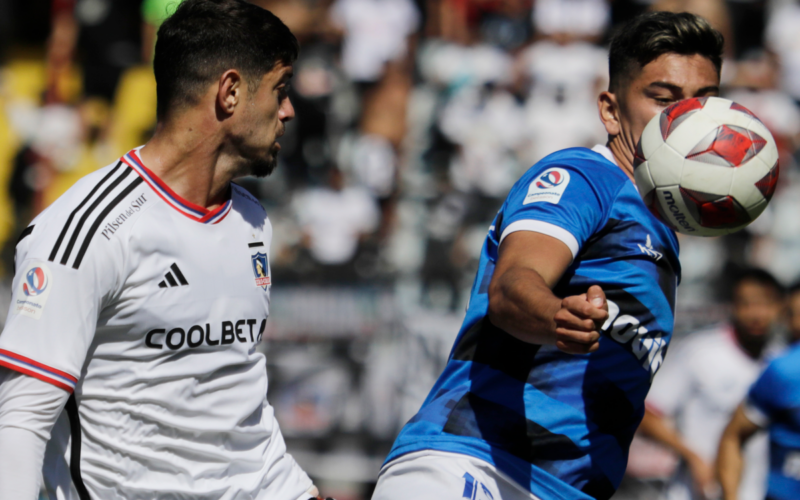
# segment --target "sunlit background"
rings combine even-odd
[[[726,35],[726,61],[723,68],[724,95],[752,109],[773,132],[781,152],[781,175],[776,196],[763,216],[742,233],[719,239],[681,238],[683,281],[679,291],[677,334],[726,318],[725,295],[731,270],[746,264],[763,266],[788,285],[800,276],[800,187],[796,157],[800,136],[800,4],[791,0],[435,0],[280,0],[255,2],[279,15],[301,42],[291,97],[297,114],[283,138],[279,170],[268,179],[240,181],[266,206],[275,231],[271,254],[273,282],[268,342],[269,395],[291,452],[326,494],[345,500],[367,499],[396,432],[418,407],[443,366],[459,326],[487,227],[514,181],[537,160],[560,148],[605,143],[605,133],[597,117],[596,96],[607,84],[607,41],[615,26],[648,9],[697,12]],[[80,178],[146,141],[155,126],[155,85],[150,64],[158,26],[177,4],[173,0],[0,0],[0,240],[2,259],[0,296],[8,303],[16,237],[32,218]],[[675,461],[642,440],[635,441],[625,487],[615,498],[652,498]]]

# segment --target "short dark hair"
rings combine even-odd
[[[765,270],[759,268],[748,267],[739,270],[733,277],[731,289],[733,293],[742,283],[747,282],[755,283],[768,288],[771,288],[775,291],[779,298],[784,296],[785,288],[772,274]]]
[[[153,65],[157,87],[157,115],[159,120],[165,118],[170,110],[178,106],[197,104],[201,93],[227,69],[236,69],[241,72],[250,89],[257,89],[263,75],[272,70],[278,62],[289,65],[297,58],[299,50],[297,39],[280,19],[267,10],[242,0],[184,0],[172,15],[164,21],[158,31]]]
[[[718,75],[721,71],[724,36],[704,19],[691,13],[651,12],[636,17],[621,27],[611,39],[609,50],[609,91],[616,92],[629,83],[633,76],[647,64],[664,54],[673,53],[684,55],[693,55],[698,54],[709,59],[715,65]]]

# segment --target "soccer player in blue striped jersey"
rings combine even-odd
[[[488,231],[465,319],[445,369],[417,414],[403,427],[383,468],[372,500],[429,499],[608,499],[613,495],[625,471],[629,445],[644,412],[644,399],[669,345],[673,326],[675,293],[680,274],[676,234],[648,211],[633,184],[633,166],[636,144],[647,122],[670,104],[682,99],[718,94],[723,36],[694,14],[648,13],[633,20],[612,39],[609,58],[610,86],[598,99],[600,117],[608,133],[607,145],[562,150],[539,161],[513,187]]]
[[[745,400],[733,415],[720,440],[717,462],[717,471],[725,500],[738,500],[738,492],[744,466],[742,446],[760,430],[768,430],[770,445],[769,468],[766,500],[794,500],[800,497],[800,284],[796,284],[790,289],[788,299],[789,325],[793,346],[785,353],[771,362],[762,374],[751,387]]]

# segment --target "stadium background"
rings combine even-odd
[[[727,283],[732,271],[744,265],[764,266],[787,285],[800,277],[800,172],[797,165],[800,123],[800,4],[791,0],[401,0],[257,0],[289,25],[302,44],[291,95],[297,115],[282,140],[281,166],[270,179],[241,181],[266,206],[275,229],[271,263],[274,283],[268,336],[269,394],[291,451],[326,494],[345,500],[368,498],[382,460],[401,426],[414,413],[443,366],[461,320],[483,239],[492,217],[515,180],[534,162],[558,148],[604,143],[604,132],[597,118],[595,96],[607,80],[606,41],[616,26],[645,9],[690,11],[704,16],[727,36],[722,93],[752,109],[774,133],[781,151],[781,176],[777,193],[766,213],[746,231],[722,239],[681,238],[682,284],[678,292],[677,335],[726,318]],[[0,298],[8,304],[16,237],[32,218],[78,179],[147,140],[155,122],[155,85],[149,65],[156,29],[176,0],[0,0],[0,247],[2,251]],[[674,465],[674,457],[637,438],[632,449],[628,478],[615,499],[655,498],[658,487]]]

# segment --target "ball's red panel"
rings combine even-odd
[[[757,119],[757,117],[749,110],[743,106],[737,103],[733,102],[730,108],[730,109],[742,112],[752,117]]]
[[[772,168],[766,175],[755,184],[767,201],[770,201],[774,193],[779,176],[779,164],[777,160],[775,164]]]
[[[680,188],[683,198],[687,205],[694,205],[691,211],[701,225],[706,228],[717,229],[736,227],[746,224],[750,221],[750,217],[741,205],[731,196],[722,196]]]
[[[705,141],[700,141],[705,149],[701,151],[691,150],[687,158],[712,164],[735,167],[741,166],[762,150],[767,143],[764,138],[752,131],[733,125],[722,125],[716,131],[716,136],[709,146],[705,148]]]
[[[708,98],[692,98],[679,101],[666,108],[660,115],[660,126],[662,137],[665,141],[675,128],[692,114],[703,107]]]

